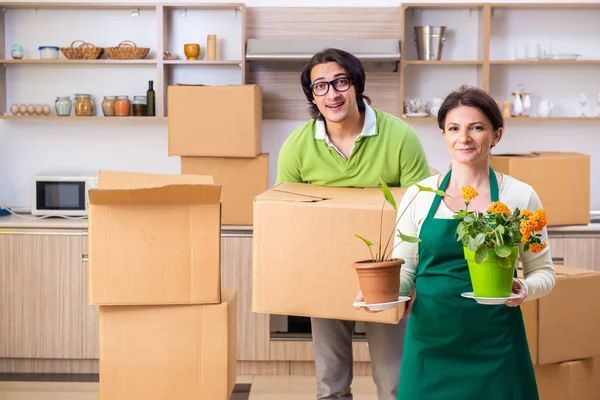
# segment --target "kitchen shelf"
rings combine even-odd
[[[600,65],[600,60],[491,60],[490,63],[492,65],[574,65],[578,64],[585,65]]]
[[[76,120],[80,121],[93,120],[104,120],[119,121],[128,120],[151,121],[160,121],[166,120],[166,117],[148,117],[132,116],[120,117],[112,116],[114,117],[98,116],[59,116],[51,115],[49,116],[0,116],[0,119],[9,120],[61,120],[72,121]]]
[[[243,65],[243,60],[164,60],[164,65],[239,65]]]
[[[405,60],[404,63],[406,65],[454,65],[458,66],[471,65],[481,65],[485,62],[478,60],[464,60],[466,61],[458,60]]]
[[[0,64],[43,64],[47,65],[58,64],[62,65],[71,64],[121,64],[119,65],[128,64],[141,64],[156,65],[158,60],[147,59],[135,60],[123,60],[101,59],[95,59],[91,60],[87,59],[78,59],[74,60],[64,59],[52,60],[30,59],[23,59],[19,60],[13,59],[4,59],[0,60]]]
[[[4,2],[0,1],[0,64],[6,68],[0,68],[0,115],[0,119],[27,119],[62,120],[71,117],[42,116],[23,117],[9,115],[10,104],[54,102],[55,96],[89,93],[98,99],[108,95],[142,95],[146,93],[148,80],[154,81],[157,117],[117,117],[112,120],[135,119],[157,120],[167,115],[167,86],[182,82],[212,85],[244,84],[246,64],[244,48],[246,29],[246,6],[242,3],[161,3],[111,2],[92,4],[88,2]],[[137,46],[150,48],[148,59],[113,60],[104,55],[102,59],[84,60],[69,60],[61,54],[58,60],[38,60],[37,46],[49,44],[66,47],[75,39],[81,39],[102,47],[115,46],[124,39],[131,39]],[[217,34],[217,56],[222,60],[184,60],[184,43],[198,43],[201,47],[201,57],[206,57],[206,38],[208,34]],[[46,78],[34,97],[29,98],[37,69],[16,69],[28,65],[53,66],[53,78]],[[11,59],[10,44],[23,44],[26,59]],[[177,55],[179,60],[163,60],[163,54],[168,51]],[[78,36],[74,38],[66,26],[77,26]],[[178,67],[184,65],[206,67],[199,76],[197,68]],[[35,25],[40,29],[27,31],[26,27]],[[126,72],[115,65],[134,70]],[[96,121],[106,117],[88,117]],[[85,27],[80,23],[85,20]]]
[[[403,116],[401,119],[408,122],[421,121],[437,121],[437,117],[432,116],[422,117],[408,117]]]

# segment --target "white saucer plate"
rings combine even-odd
[[[353,305],[355,307],[366,307],[372,311],[383,311],[389,309],[395,308],[399,304],[410,300],[410,297],[404,296],[399,296],[398,301],[391,302],[387,303],[374,304],[370,304],[366,305],[364,301],[360,302],[354,302]]]
[[[507,300],[512,299],[518,298],[520,295],[513,293],[508,297],[492,298],[482,297],[478,297],[474,296],[474,292],[466,292],[461,294],[461,296],[466,298],[473,299],[479,304],[488,305],[500,305],[504,304]]]

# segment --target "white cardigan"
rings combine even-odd
[[[547,247],[539,253],[527,252],[523,251],[524,244],[519,245],[519,258],[523,265],[523,271],[525,279],[521,279],[528,293],[527,301],[539,298],[550,292],[555,284],[555,272],[551,256],[548,240],[547,229],[545,228],[540,232],[542,242],[548,243]],[[398,207],[398,219],[405,208],[406,212],[398,222],[398,229],[404,234],[418,237],[423,223],[432,204],[435,194],[430,192],[418,192],[418,188],[414,185],[407,190]],[[521,210],[527,209],[533,212],[542,207],[541,201],[532,187],[508,175],[504,175],[499,190],[499,200],[505,204],[512,210],[517,207]],[[393,257],[399,257],[406,260],[401,269],[401,283],[400,294],[406,296],[410,294],[415,286],[415,279],[418,261],[418,243],[399,242],[397,235],[395,241],[396,247],[393,252]],[[453,213],[442,200],[434,216],[438,218],[453,219]],[[421,180],[420,185],[437,189],[440,174]],[[416,195],[417,196],[407,209],[408,202]]]

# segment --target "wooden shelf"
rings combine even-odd
[[[489,64],[496,65],[562,65],[574,65],[578,64],[587,65],[600,65],[600,60],[491,60]]]
[[[128,64],[132,64],[136,65],[139,64],[156,65],[158,60],[149,59],[135,60],[123,60],[101,59],[96,59],[92,60],[84,59],[71,60],[67,59],[50,60],[32,59],[23,59],[19,60],[13,59],[3,59],[5,60],[0,60],[0,64],[42,64],[47,65],[58,64],[62,65],[69,64],[121,64],[119,65]]]
[[[430,116],[424,117],[406,117],[402,116],[401,119],[408,122],[421,121],[437,121],[437,117]]]
[[[562,117],[559,116],[555,117],[546,117],[548,118],[540,117],[517,117],[505,118],[504,121],[600,121],[600,117]]]
[[[9,120],[59,120],[72,121],[76,120],[80,121],[93,120],[95,121],[100,120],[121,121],[126,120],[149,121],[165,121],[168,119],[165,117],[144,117],[134,116],[120,117],[90,116],[86,117],[70,116],[0,116],[0,119]]]
[[[406,65],[454,65],[458,66],[465,65],[482,65],[484,61],[474,60],[468,60],[464,61],[458,60],[405,60],[404,63]]]
[[[244,61],[240,60],[164,60],[164,65],[242,65]]]

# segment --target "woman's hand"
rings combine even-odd
[[[363,310],[370,313],[376,313],[381,312],[380,310],[374,311],[369,309],[369,308],[362,306],[357,306],[359,307],[354,307],[358,310]],[[355,299],[355,302],[363,302],[364,300],[362,293],[360,290]]]
[[[519,298],[509,299],[504,303],[509,306],[514,307],[518,306],[526,300],[527,296],[527,292],[525,287],[519,279],[513,278],[512,288],[512,292],[519,295]]]
[[[402,318],[407,318],[410,313],[414,302],[416,297],[416,290],[413,289],[412,293],[411,293],[409,302],[407,304],[403,315]]]

